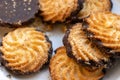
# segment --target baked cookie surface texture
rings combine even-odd
[[[120,24],[120,16],[112,13],[110,12],[99,12],[91,14],[91,16],[90,17],[86,19],[86,25],[84,27],[86,31],[88,34],[88,38],[89,38],[102,50],[109,54],[116,55],[116,56],[120,56],[120,44],[119,46],[120,40],[120,26],[119,28]]]
[[[63,42],[67,50],[68,56],[73,58],[80,63],[91,66],[97,66],[95,67],[101,66],[105,64],[107,63],[105,62],[109,62],[109,56],[102,52],[89,40],[88,39],[85,33],[82,29],[82,25],[81,23],[78,23],[74,24],[71,28],[67,30],[63,40]]]
[[[111,0],[85,0],[83,4],[83,9],[79,12],[78,17],[80,19],[82,19],[88,17],[91,13],[95,12],[99,12],[110,11],[112,7],[112,3]]]
[[[104,73],[102,71],[103,68],[100,68],[92,70],[91,68],[83,66],[78,64],[72,59],[68,57],[66,51],[65,47],[61,47],[57,49],[56,52],[56,53],[53,57],[50,62],[50,72],[52,79],[53,80],[98,80],[104,76]]]
[[[40,5],[40,9],[41,13],[40,14],[43,18],[44,21],[49,21],[53,23],[58,22],[64,22],[66,19],[67,18],[72,16],[73,14],[76,15],[82,7],[83,0],[39,0]]]
[[[2,45],[0,49],[1,49],[2,54],[1,56],[3,61],[2,63],[7,69],[16,74],[27,74],[31,73],[36,72],[41,69],[44,64],[48,61],[49,54],[53,53],[51,52],[50,51],[52,46],[50,41],[46,38],[45,34],[39,31],[37,31],[33,28],[19,28],[15,30],[11,32],[10,32],[4,37],[3,38]]]

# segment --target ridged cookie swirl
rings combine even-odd
[[[80,11],[78,15],[79,19],[85,18],[89,16],[91,13],[101,11],[101,12],[104,11],[110,11],[112,6],[112,5],[110,0],[85,0],[83,5],[83,9]]]
[[[53,23],[57,22],[61,22],[65,21],[65,19],[69,17],[71,14],[73,12],[77,9],[78,5],[78,0],[39,0],[40,5],[41,15],[42,16],[44,21],[51,21]]]
[[[61,47],[57,49],[55,56],[51,59],[50,64],[50,71],[52,79],[53,80],[98,80],[104,76],[104,72],[103,74],[102,70],[104,68],[100,67],[102,68],[92,69],[91,68],[80,65],[77,64],[74,60],[70,58],[66,55],[66,51],[65,47]]]
[[[68,55],[71,57],[75,58],[78,62],[83,63],[87,65],[94,66],[99,66],[104,65],[104,62],[108,62],[109,60],[109,56],[102,52],[94,45],[93,45],[91,41],[89,41],[86,35],[82,29],[82,24],[80,23],[78,23],[74,25],[67,31],[65,37],[64,35],[64,39],[63,41],[65,46],[67,50]]]
[[[95,43],[100,47],[102,48],[100,49],[105,49],[106,52],[111,53],[117,55],[115,54],[116,52],[118,56],[119,54],[120,56],[120,44],[119,46],[120,40],[120,16],[112,13],[110,12],[96,12],[98,13],[91,14],[91,16],[90,17],[86,19],[87,24],[88,22],[88,27],[86,29],[88,32],[93,33],[89,36],[88,37],[92,39],[93,39],[93,42],[95,39]]]
[[[51,45],[47,40],[44,33],[37,31],[33,28],[19,28],[13,31],[8,33],[3,39],[1,49],[2,53],[3,53],[2,57],[5,62],[4,64],[6,68],[7,68],[12,71],[17,73],[17,72],[21,74],[25,74],[35,72],[39,70],[43,65],[44,64],[48,61],[48,55],[49,55],[48,51],[50,50],[51,46]]]

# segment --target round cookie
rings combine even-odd
[[[39,31],[37,31],[33,28],[29,28],[25,27],[27,28],[19,28],[13,31],[8,33],[4,38],[3,36],[2,45],[0,49],[2,53],[1,57],[2,59],[2,64],[9,70],[13,73],[16,74],[20,74],[25,75],[23,74],[28,74],[36,72],[40,70],[44,64],[48,62],[49,58],[52,53],[52,45],[48,38],[45,34]]]
[[[81,23],[77,23],[75,24],[74,24],[71,28],[67,30],[63,40],[64,46],[66,47],[67,51],[69,57],[74,58],[77,62],[85,65],[97,67],[105,65],[110,62],[110,58],[109,57],[111,56],[104,54],[106,53],[101,52],[90,40],[89,41],[86,35],[82,29],[82,25]]]
[[[89,38],[102,50],[109,54],[115,55],[116,56],[120,56],[120,44],[119,46],[120,40],[120,26],[119,28],[120,24],[120,16],[112,13],[110,12],[98,12],[91,14],[90,17],[85,20],[84,29],[86,31],[88,38]]]
[[[0,15],[0,23],[3,24],[17,25],[21,25],[27,22],[33,18],[34,18],[36,13],[37,13],[39,9],[38,0],[0,0],[0,12],[1,10]]]
[[[52,79],[53,80],[98,80],[104,76],[103,67],[98,68],[94,69],[93,69],[89,67],[83,66],[78,64],[72,59],[68,57],[66,51],[65,47],[61,47],[57,49],[56,52],[56,53],[50,61],[50,67],[49,65],[50,72]]]
[[[40,15],[42,16],[43,20],[49,22],[53,23],[58,22],[63,22],[68,18],[75,16],[76,16],[76,15],[80,10],[81,9],[82,9],[83,0],[39,0],[40,6],[40,11],[41,11]]]
[[[102,11],[100,12],[106,11],[110,11],[112,7],[112,3],[111,0],[85,0],[83,4],[83,9],[79,12],[78,17],[80,19],[82,19],[88,17],[91,13],[96,12]]]

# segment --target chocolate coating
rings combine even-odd
[[[68,23],[69,22],[73,23],[81,21],[81,19],[80,21],[77,17],[77,15],[79,12],[83,7],[84,0],[78,0],[78,6],[76,10],[71,13],[70,17],[67,18],[65,22]]]
[[[1,10],[0,15],[0,23],[2,24],[6,24],[21,25],[23,23],[24,23],[33,18],[34,18],[35,15],[38,11],[38,7],[39,9],[38,5],[38,1],[36,0],[0,0],[0,12]]]

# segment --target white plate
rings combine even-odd
[[[14,76],[12,75],[10,79],[8,75],[11,74],[7,72],[4,68],[5,67],[0,67],[0,80],[51,80],[51,79],[48,69],[41,70],[40,72],[30,75],[26,76]],[[58,25],[55,29],[54,27],[54,30],[50,32],[47,32],[48,35],[51,41],[52,41],[53,47],[54,50],[59,47],[63,45],[62,43],[62,39],[64,34],[61,30],[60,31]],[[105,77],[104,76],[103,80],[120,80],[120,60],[118,60],[116,64],[113,68],[109,70]],[[113,4],[112,12],[120,15],[120,0],[112,0]],[[12,30],[13,29],[5,28],[0,28],[0,38],[2,38],[3,34]]]

